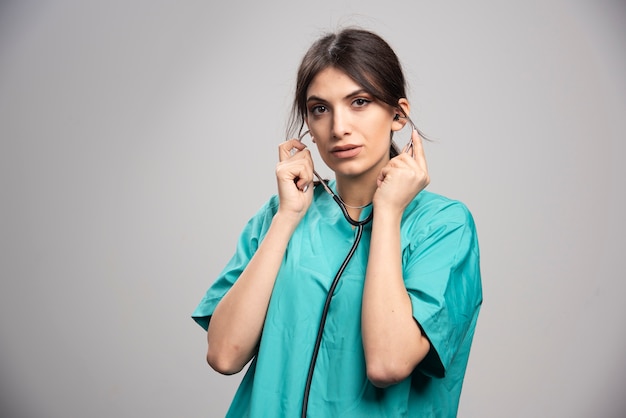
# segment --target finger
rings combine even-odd
[[[426,162],[425,153],[421,136],[415,128],[412,134],[413,154],[413,158],[421,165],[426,166]]]
[[[301,191],[305,193],[307,192],[310,187],[312,183],[312,179],[308,179],[300,177],[299,176],[297,180],[295,183],[296,187]]]
[[[306,145],[296,139],[292,139],[279,144],[279,161],[284,161],[288,159],[293,155],[291,150],[296,149],[298,151],[303,151],[306,147]]]
[[[293,182],[298,189],[302,191],[313,182],[313,163],[308,150],[304,150],[293,157],[292,157],[287,160],[277,163],[276,172],[277,176],[280,180]]]
[[[430,182],[430,178],[428,170],[428,167],[425,155],[422,138],[416,130],[414,130],[413,138],[414,148],[415,153],[414,158],[416,164],[422,171],[422,182],[425,188]]]
[[[276,168],[281,172],[287,174],[289,173],[293,178],[300,177],[306,178],[312,176],[313,165],[308,150],[304,150],[296,155],[283,161],[278,162]]]
[[[401,154],[407,154],[411,157],[415,156],[414,155],[413,144],[413,133],[411,136],[411,141],[408,142],[403,149]]]
[[[393,158],[387,163],[387,167],[403,168],[411,166],[414,164],[413,159],[413,158],[410,154],[406,153],[403,153],[399,154]]]
[[[392,167],[389,164],[384,167],[381,170],[378,175],[377,180],[377,186],[380,187],[383,183],[388,174]]]
[[[291,157],[296,153],[306,148],[306,145],[296,139],[292,139],[284,142],[279,145],[279,161],[283,161]]]

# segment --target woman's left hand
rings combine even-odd
[[[378,187],[375,193],[373,202],[377,212],[386,210],[390,210],[401,214],[414,197],[428,185],[430,181],[421,137],[415,129],[412,132],[412,137],[413,156],[409,153],[403,152],[390,160],[386,166],[381,170],[377,179],[377,183]]]

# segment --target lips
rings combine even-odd
[[[332,155],[338,158],[343,159],[350,158],[354,157],[359,154],[362,148],[361,146],[353,145],[346,145],[334,147],[331,151]]]

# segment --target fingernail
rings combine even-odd
[[[302,190],[304,194],[305,193],[306,193],[309,187],[308,183],[307,186],[306,184]]]

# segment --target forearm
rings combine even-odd
[[[207,334],[208,344],[207,361],[217,371],[226,374],[239,372],[253,356],[260,337],[275,280],[282,262],[288,242],[297,224],[297,220],[277,214],[274,218],[268,232],[246,268],[232,287],[219,303],[212,315]]]
[[[374,219],[368,264],[363,295],[362,314],[362,331],[368,376],[375,385],[383,387],[397,382],[407,377],[426,354],[429,348],[428,340],[423,336],[419,327],[413,318],[411,302],[403,280],[400,241],[400,230],[401,214],[377,213]]]

